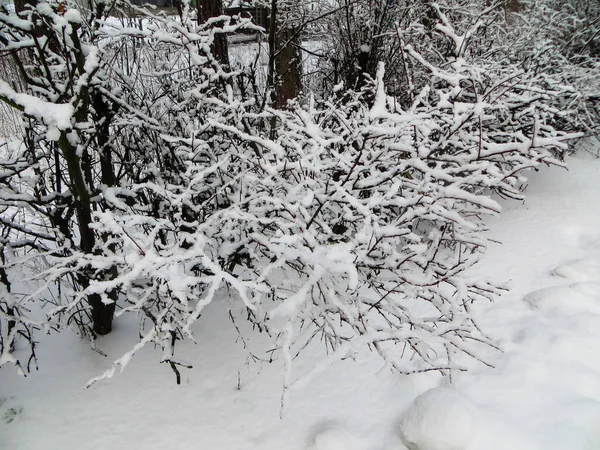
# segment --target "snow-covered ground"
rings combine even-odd
[[[481,265],[470,275],[509,283],[512,289],[494,304],[482,306],[477,313],[483,329],[498,340],[505,351],[489,353],[496,369],[474,365],[471,371],[456,376],[453,382],[433,374],[406,377],[380,370],[381,362],[371,354],[359,355],[356,361],[341,361],[325,369],[318,377],[292,391],[281,408],[282,365],[254,358],[250,352],[265,342],[264,336],[243,332],[246,348],[229,320],[226,303],[212,303],[199,324],[196,347],[185,343],[184,353],[195,369],[184,372],[182,386],[177,386],[169,367],[157,365],[151,349],[143,350],[121,375],[83,390],[86,381],[108,368],[112,360],[132,345],[136,334],[124,323],[100,343],[108,358],[90,351],[87,344],[68,332],[44,339],[39,348],[40,370],[23,379],[8,369],[0,372],[0,449],[15,450],[189,449],[218,450],[415,450],[590,450],[600,448],[600,160],[581,156],[568,160],[570,172],[553,167],[531,175],[525,203],[503,202],[504,213],[489,221],[489,238],[504,243],[491,245]],[[308,364],[307,354],[297,365]]]

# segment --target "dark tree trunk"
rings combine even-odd
[[[290,28],[278,27],[276,35],[276,44],[275,69],[277,81],[275,106],[279,108],[285,107],[288,100],[294,99],[300,94],[302,87],[301,73],[302,69],[302,56],[297,44],[298,39],[296,30]]]
[[[95,117],[95,122],[100,123],[97,138],[97,142],[100,155],[101,176],[102,184],[108,187],[114,187],[116,184],[116,177],[114,171],[114,165],[112,155],[112,149],[110,145],[110,125],[118,109],[118,105],[112,105],[114,109],[111,109],[100,94],[96,92],[91,96],[91,100],[94,107]],[[115,288],[108,292],[108,298],[113,302],[105,305],[99,297],[90,298],[89,302],[92,308],[93,331],[100,335],[105,335],[112,331],[112,323],[118,297],[118,292]],[[112,280],[116,278],[118,274],[117,267],[113,265],[105,270],[99,275],[106,280]],[[108,243],[110,240],[110,235],[104,233],[101,238],[108,250],[112,252],[116,251],[116,243]]]
[[[75,207],[80,238],[80,250],[87,254],[91,254],[95,251],[96,237],[91,227],[92,221],[92,201],[90,196],[89,187],[85,180],[85,167],[81,166],[85,158],[79,156],[76,150],[71,144],[64,133],[59,140],[59,146],[67,165],[70,181],[70,187],[75,199]],[[112,324],[116,303],[116,292],[112,291],[109,297],[112,301],[106,305],[99,294],[90,294],[87,299],[92,311],[92,330],[99,335],[107,335],[112,329]],[[84,290],[88,286],[92,275],[84,271],[78,275],[78,281]],[[105,275],[110,278],[110,272]]]
[[[96,155],[91,153],[97,150],[86,146],[79,148],[67,138],[67,131],[62,131],[53,153],[55,174],[55,189],[58,194],[63,193],[63,187],[72,194],[62,202],[57,204],[56,209],[50,212],[51,221],[61,232],[64,239],[71,239],[76,233],[79,238],[78,249],[85,254],[92,254],[103,250],[97,247],[97,236],[92,227],[92,214],[99,200],[94,198],[93,187],[94,183],[92,165]],[[112,158],[110,151],[110,124],[115,112],[108,107],[99,94],[95,97],[88,86],[83,86],[77,95],[79,101],[74,117],[76,124],[96,123],[98,127],[94,136],[99,155],[103,185],[111,187],[116,183]],[[108,334],[111,330],[118,292],[113,290],[107,293],[108,301],[98,294],[89,294],[86,300],[91,309],[92,329],[98,335]],[[32,33],[35,37],[44,36],[48,38],[46,46],[38,53],[29,55],[26,59],[28,65],[48,65],[50,56],[48,49],[60,57],[64,55],[63,50],[64,41],[67,37],[54,32],[46,21],[38,20]],[[86,71],[84,46],[80,44],[77,26],[73,26],[68,37],[72,46],[70,51],[75,60],[77,73],[70,74],[72,82],[77,76],[84,76]],[[116,266],[99,273],[89,268],[83,268],[75,274],[77,283],[82,291],[86,289],[94,279],[109,280],[116,278]],[[62,214],[66,210],[71,208],[75,211],[77,231],[73,233]],[[35,6],[39,0],[14,0],[17,13],[25,11],[30,5]],[[0,270],[0,281],[10,289],[5,271]],[[26,70],[21,68],[24,82],[28,81]],[[109,236],[99,236],[103,242],[109,242]],[[100,15],[104,6],[100,4],[96,12]],[[18,54],[16,60],[23,61]],[[72,131],[78,132],[76,125]]]
[[[223,15],[223,5],[222,0],[200,0],[198,4],[198,19],[200,23],[203,23],[214,17],[218,17]],[[229,66],[228,48],[227,35],[220,33],[215,35],[211,48],[213,56],[224,66]]]
[[[93,294],[88,297],[88,302],[91,306],[92,312],[93,331],[99,335],[108,335],[112,330],[112,325],[116,304],[115,300],[108,304],[103,303],[99,294]]]
[[[286,10],[281,10],[277,0],[271,0],[271,6],[269,24],[269,67],[267,85],[271,93],[271,103],[275,106],[280,108],[286,106],[288,100],[295,98],[300,94],[302,87],[302,57],[299,47],[299,32],[288,24],[285,18]]]
[[[21,12],[25,10],[25,5],[29,4],[34,6],[37,4],[37,0],[13,0],[14,6],[15,6],[15,10],[17,13]]]
[[[6,272],[4,266],[0,266],[0,283],[4,284],[6,289],[8,293],[11,293],[11,284]],[[16,320],[7,320],[7,336],[11,336],[10,335],[16,325]],[[7,306],[6,313],[9,317],[14,317],[14,308]],[[5,265],[4,249],[0,249],[0,262]],[[9,342],[10,347],[8,351],[12,352],[15,350],[14,345],[14,339]]]
[[[371,65],[371,48],[364,46],[359,48],[357,52],[357,68],[358,72],[354,81],[355,85],[353,86],[353,80],[347,80],[347,86],[352,86],[357,90],[359,90],[365,86],[368,80],[367,75],[372,75]]]
[[[524,5],[518,0],[508,0],[505,5],[505,16],[507,25],[514,25],[517,19],[516,14],[520,13],[524,9]]]

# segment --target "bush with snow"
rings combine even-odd
[[[180,339],[193,339],[193,329],[204,308],[220,295],[231,300],[234,321],[246,316],[257,328],[271,332],[289,370],[296,355],[314,338],[321,339],[336,359],[351,355],[365,345],[379,353],[389,366],[402,373],[462,369],[453,356],[463,353],[482,361],[480,344],[494,344],[475,324],[469,310],[474,300],[492,298],[498,289],[484,281],[466,281],[461,275],[486,247],[480,217],[500,211],[490,192],[519,198],[523,171],[543,163],[557,165],[571,135],[556,128],[557,112],[546,104],[549,94],[536,76],[472,58],[466,41],[437,7],[438,35],[454,49],[441,61],[432,61],[412,44],[403,48],[407,76],[411,80],[408,105],[386,95],[383,63],[359,91],[337,91],[320,102],[309,96],[281,110],[258,106],[235,88],[234,77],[210,53],[215,33],[230,32],[246,23],[197,24],[186,5],[177,20],[143,11],[148,22],[142,30],[105,20],[101,2],[95,15],[63,14],[61,2],[43,2],[22,16],[0,14],[4,49],[19,59],[25,47],[47,72],[24,67],[25,92],[1,81],[0,98],[21,111],[27,124],[22,149],[1,166],[4,270],[35,260],[40,289],[9,301],[2,311],[2,363],[16,363],[11,350],[18,335],[29,340],[34,323],[18,312],[23,304],[43,301],[48,291],[61,293],[39,326],[58,329],[73,322],[92,339],[109,332],[113,315],[135,314],[140,317],[140,342],[99,378],[109,377],[124,367],[138,350],[151,343],[162,349],[161,361],[169,364],[180,378],[175,346]],[[53,45],[41,46],[37,26],[44,26]],[[466,35],[476,36],[482,25],[477,22]],[[288,369],[286,387],[294,381]],[[133,61],[124,51],[136,51]],[[7,292],[11,281],[2,280]]]

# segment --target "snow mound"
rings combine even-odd
[[[479,428],[477,408],[467,399],[453,389],[443,387],[439,387],[430,390],[416,398],[404,417],[400,429],[401,437],[405,445],[411,450],[467,450],[477,428]]]
[[[585,258],[571,262],[571,263],[560,265],[554,269],[553,273],[557,276],[578,281],[600,280],[600,259]]]

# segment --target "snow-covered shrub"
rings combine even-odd
[[[559,0],[524,1],[514,2],[513,11],[508,12],[509,5],[505,2],[487,2],[489,7],[480,13],[481,8],[454,8],[450,1],[432,5],[439,23],[435,26],[435,34],[444,35],[446,26],[444,17],[448,17],[461,44],[463,52],[479,65],[487,67],[490,74],[505,71],[522,71],[523,75],[519,77],[520,89],[543,96],[543,103],[550,114],[553,127],[563,131],[596,133],[600,117],[597,92],[600,88],[600,66],[598,50],[600,43],[599,25],[600,21],[600,8],[598,2],[585,0],[570,2]],[[456,52],[455,46],[433,45],[426,39],[416,40],[403,30],[401,34],[405,41],[442,65],[447,58]],[[524,85],[520,80],[529,80]]]
[[[459,368],[451,359],[458,352],[480,359],[475,342],[493,343],[475,327],[468,306],[477,298],[490,298],[498,289],[482,281],[466,282],[460,274],[476,261],[485,244],[480,221],[481,215],[500,211],[496,203],[485,194],[491,190],[518,197],[521,171],[542,163],[559,164],[552,154],[564,149],[567,136],[548,125],[527,94],[516,88],[502,89],[467,63],[454,65],[454,74],[429,65],[434,82],[415,97],[412,109],[404,110],[385,94],[383,64],[368,88],[357,94],[349,92],[322,103],[311,102],[286,111],[268,110],[260,115],[246,111],[248,106],[236,101],[230,88],[220,101],[213,99],[206,120],[186,138],[164,137],[174,145],[185,170],[179,173],[180,183],[144,183],[104,193],[116,208],[95,215],[98,233],[111,233],[123,246],[106,259],[91,255],[86,263],[99,268],[116,263],[120,275],[109,284],[95,283],[89,288],[97,292],[116,285],[127,306],[117,314],[141,311],[151,320],[142,330],[141,344],[122,358],[104,376],[111,376],[145,343],[153,342],[163,347],[163,360],[176,368],[174,349],[177,339],[193,338],[193,324],[215,296],[225,294],[242,305],[246,316],[259,327],[274,332],[287,364],[316,336],[340,358],[369,344],[395,369],[404,373]],[[138,199],[147,189],[160,199],[162,211],[154,218],[119,201],[116,194]],[[277,119],[276,137],[271,140],[269,127],[248,125],[270,122],[272,117]],[[428,65],[418,53],[409,49],[410,56]],[[417,362],[402,357],[411,354]]]
[[[471,0],[459,3],[443,0],[436,2],[419,0],[379,1],[354,1],[340,0],[332,3],[331,11],[322,18],[333,36],[319,52],[323,57],[320,64],[325,83],[332,87],[342,80],[346,88],[359,87],[364,79],[363,72],[374,76],[378,61],[385,61],[388,90],[405,107],[411,104],[410,93],[413,89],[419,90],[430,82],[430,73],[425,67],[402,58],[403,50],[409,45],[436,66],[446,68],[459,53],[478,65],[498,71],[525,71],[527,79],[537,78],[536,86],[542,89],[545,104],[554,109],[554,127],[560,130],[596,132],[599,112],[598,99],[600,64],[598,60],[600,11],[598,2],[587,0],[570,1],[552,0],[508,2],[503,1]],[[446,22],[450,23],[457,41],[446,39]]]
[[[560,129],[585,131],[589,134],[598,134],[600,119],[600,75],[600,4],[594,1],[582,0],[571,2],[560,0],[545,0],[537,2],[528,2],[518,26],[511,29],[507,37],[509,41],[515,43],[509,51],[516,56],[522,68],[528,72],[536,75],[548,91],[553,93],[553,101],[547,103],[561,112],[555,126]]]
[[[477,298],[491,298],[498,289],[482,280],[467,280],[461,273],[476,262],[486,243],[481,227],[481,215],[497,213],[500,207],[487,196],[493,191],[518,198],[522,171],[541,163],[556,164],[569,136],[555,129],[557,109],[546,105],[553,94],[526,72],[476,59],[467,43],[482,30],[478,21],[467,34],[458,33],[441,8],[433,6],[438,22],[434,32],[449,50],[443,54],[410,45],[398,34],[407,88],[402,102],[386,94],[384,64],[379,64],[374,78],[366,74],[360,91],[337,89],[323,101],[297,101],[284,110],[263,108],[238,96],[233,74],[224,70],[210,52],[214,33],[234,30],[225,18],[220,26],[197,24],[186,3],[178,19],[146,13],[142,30],[115,21],[85,22],[74,11],[61,13],[59,4],[40,3],[37,7],[61,38],[39,56],[31,20],[0,15],[0,23],[15,36],[6,49],[28,46],[41,61],[53,64],[39,87],[33,77],[27,95],[1,84],[0,97],[20,107],[30,124],[22,151],[8,162],[2,197],[8,211],[30,211],[34,221],[6,223],[7,246],[14,247],[24,235],[34,255],[49,264],[38,276],[45,286],[61,285],[60,303],[48,313],[48,324],[58,328],[74,320],[87,331],[90,313],[96,335],[106,330],[95,326],[96,312],[139,315],[140,341],[99,378],[113,376],[141,348],[151,343],[162,349],[162,359],[180,376],[174,347],[179,339],[193,339],[194,326],[206,306],[218,297],[225,297],[255,325],[272,333],[289,370],[295,356],[314,338],[320,338],[336,358],[347,357],[366,345],[378,352],[391,367],[403,373],[464,368],[453,356],[463,353],[485,362],[479,351],[481,343],[493,345],[473,321],[468,309]],[[40,290],[25,297],[24,301],[40,301]],[[31,184],[20,184],[22,173]],[[124,48],[136,58],[123,57]],[[286,386],[294,381],[288,371]]]

